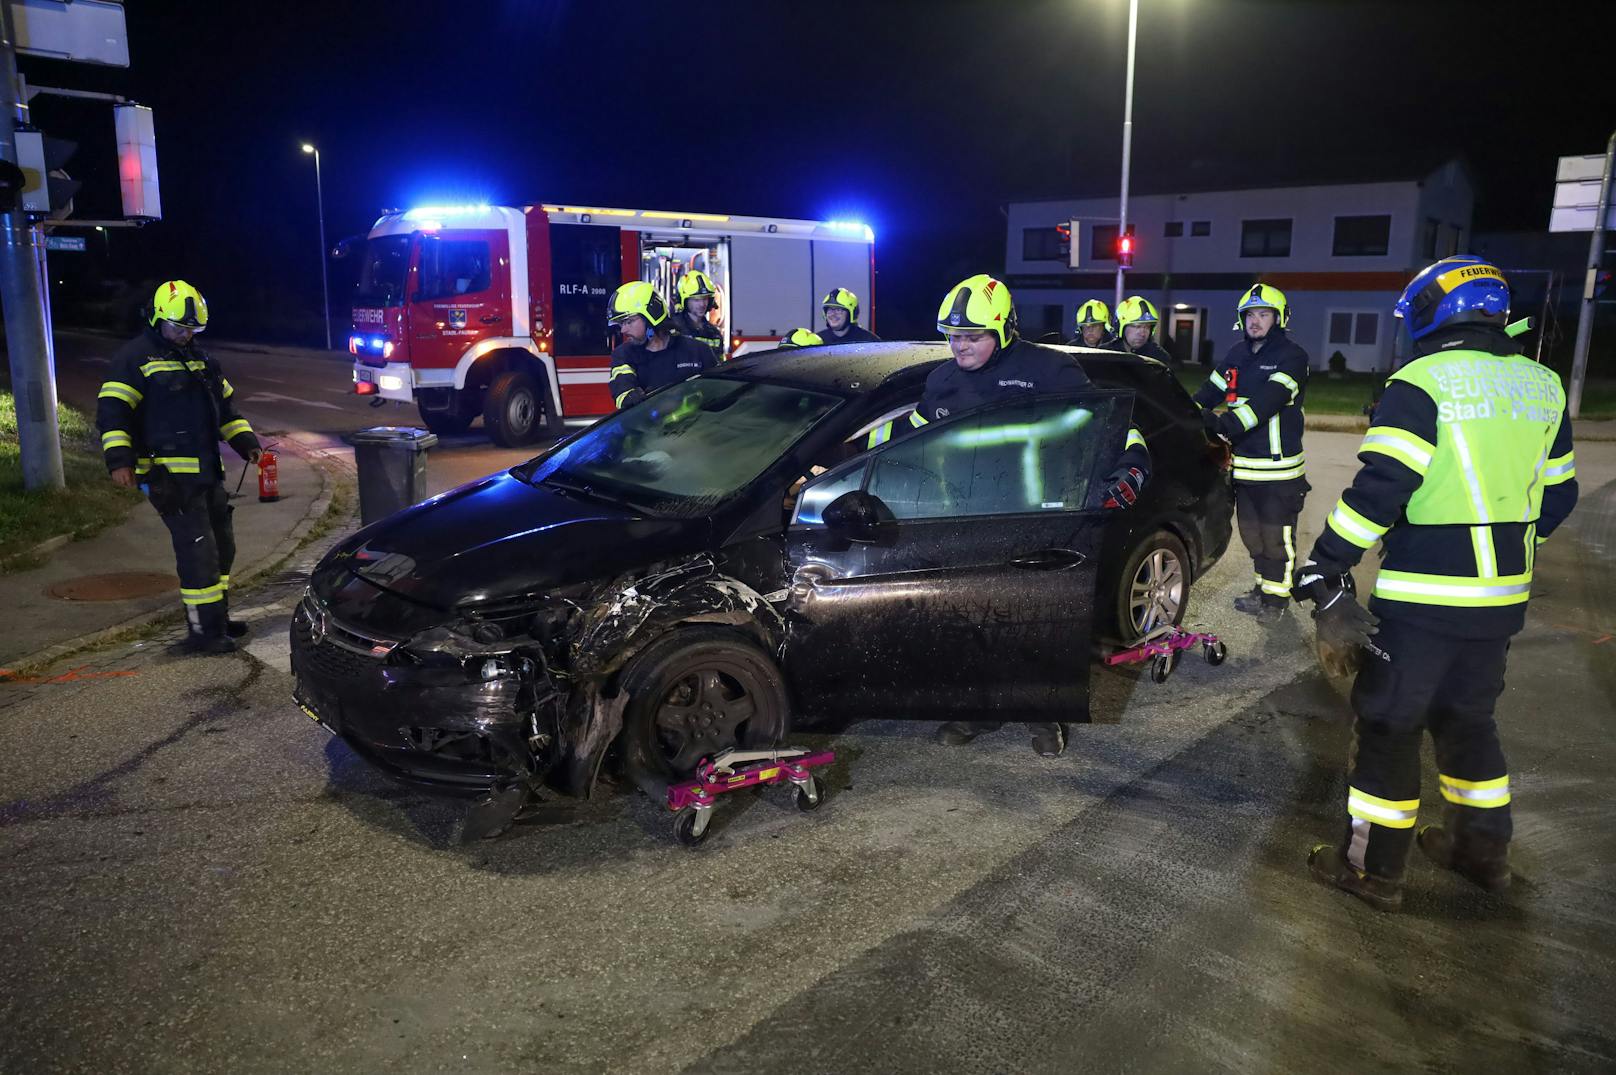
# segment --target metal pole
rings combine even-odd
[[[1595,289],[1603,258],[1605,223],[1610,206],[1613,164],[1616,159],[1616,130],[1608,140],[1594,226],[1590,242],[1589,256],[1574,348],[1568,400],[1568,415],[1574,419],[1578,418],[1586,374],[1587,359],[1596,308]]]
[[[1130,0],[1124,122],[1122,130],[1122,156],[1118,238],[1126,234],[1128,222],[1129,180],[1131,157],[1132,115],[1137,30],[1138,0]],[[1125,271],[1119,260],[1116,276],[1113,311],[1123,302]]]
[[[321,257],[322,285],[322,307],[324,316],[326,349],[332,351],[331,325],[329,307],[329,294],[327,254],[323,214],[323,192],[321,176],[320,151],[317,146],[313,153],[316,171],[317,205]]]
[[[21,208],[0,213],[0,298],[3,302],[8,352],[18,429],[20,459],[25,489],[63,489],[64,481],[56,407],[53,354],[41,278],[43,229],[30,226]],[[9,0],[0,0],[0,156],[16,163],[15,125],[18,103],[12,15]]]

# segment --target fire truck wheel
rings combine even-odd
[[[490,438],[500,446],[513,448],[528,445],[537,440],[545,430],[546,412],[544,396],[536,379],[525,371],[509,370],[496,376],[487,391],[483,410],[484,424]]]

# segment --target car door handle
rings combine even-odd
[[[1011,558],[1010,565],[1019,568],[1033,570],[1060,570],[1075,567],[1084,563],[1088,557],[1074,550],[1050,548]]]

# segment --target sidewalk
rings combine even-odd
[[[138,626],[181,608],[170,537],[159,516],[148,506],[137,506],[126,521],[89,539],[62,546],[39,568],[0,576],[0,607],[9,610],[0,627],[0,669],[15,669],[50,660],[95,638]],[[249,469],[239,497],[233,500],[237,554],[231,574],[232,589],[240,589],[286,556],[325,513],[333,492],[334,478],[303,448],[283,438],[279,462],[281,500],[262,504],[257,499],[256,471]],[[48,594],[50,587],[94,576],[125,572],[157,572],[171,577],[172,587],[154,595],[107,601],[68,601]],[[226,490],[233,490],[242,465],[228,452]]]

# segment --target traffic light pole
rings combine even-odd
[[[1597,300],[1595,294],[1597,279],[1602,269],[1606,219],[1610,208],[1613,167],[1616,163],[1616,130],[1608,140],[1590,247],[1574,348],[1567,407],[1569,416],[1574,419],[1578,418],[1586,375],[1587,361]]]
[[[4,310],[7,346],[17,421],[21,464],[25,489],[62,489],[64,480],[57,418],[53,355],[41,266],[44,253],[43,229],[31,225],[19,206],[0,211],[0,299]],[[15,141],[18,80],[14,47],[13,24],[9,0],[0,0],[0,157],[15,164],[18,158]]]
[[[1118,239],[1127,234],[1128,220],[1128,206],[1131,152],[1133,93],[1137,30],[1138,0],[1130,0],[1129,11],[1129,29],[1126,71],[1125,108],[1124,113]],[[1125,284],[1125,269],[1119,260],[1116,276],[1113,310],[1117,309],[1123,301]]]

